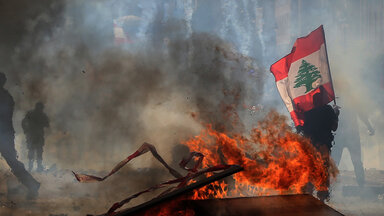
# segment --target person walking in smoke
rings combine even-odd
[[[332,156],[335,161],[337,165],[339,165],[342,154],[344,148],[347,148],[350,154],[357,182],[360,187],[364,186],[365,181],[365,177],[363,165],[361,157],[361,147],[359,131],[357,116],[365,124],[368,130],[369,135],[374,135],[374,130],[364,112],[358,109],[355,104],[352,103],[352,99],[348,98],[351,100],[345,100],[344,105],[342,108],[342,113],[340,117],[340,129],[336,136],[336,142],[334,147]]]
[[[15,133],[12,120],[13,116],[14,102],[12,97],[6,89],[3,88],[6,82],[6,77],[4,73],[0,73],[0,152],[3,158],[4,158],[11,169],[12,172],[23,185],[27,187],[28,191],[27,198],[35,198],[38,194],[38,190],[41,184],[35,180],[25,169],[24,165],[17,158],[17,154],[14,143]]]
[[[47,116],[44,112],[44,107],[43,103],[39,102],[35,104],[35,108],[27,113],[25,117],[22,121],[22,127],[24,131],[26,137],[28,152],[29,166],[27,170],[32,171],[35,158],[37,163],[37,171],[40,172],[44,170],[42,163],[42,157],[44,142],[44,128],[49,126],[49,120]]]
[[[321,93],[313,95],[313,103],[315,108],[304,113],[304,124],[302,127],[298,127],[298,131],[303,133],[307,137],[310,139],[315,148],[319,150],[326,164],[324,165],[329,169],[330,167],[330,157],[331,149],[334,138],[333,132],[337,130],[338,126],[338,121],[339,111],[337,107],[335,109],[331,106],[327,104],[323,105],[321,103]],[[317,194],[318,198],[322,201],[329,200],[329,190],[325,191],[318,191]],[[312,193],[313,187],[308,186],[311,188],[307,188],[308,192]],[[329,188],[330,183],[329,176],[326,185]]]

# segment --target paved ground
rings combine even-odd
[[[122,199],[146,185],[151,183],[142,181],[154,170],[142,170],[141,174],[132,175],[132,170],[128,170],[112,178],[105,182],[94,184],[80,184],[75,181],[70,170],[58,171],[53,171],[41,174],[32,173],[42,183],[39,198],[32,201],[25,199],[26,191],[7,170],[1,170],[0,175],[0,215],[11,216],[17,216],[21,215],[30,216],[72,216],[101,213],[110,207],[113,203]],[[342,213],[349,216],[365,215],[369,216],[380,215],[384,215],[384,194],[382,193],[384,189],[384,171],[376,170],[366,170],[367,184],[364,189],[360,189],[355,182],[354,173],[350,171],[341,171],[336,182],[333,185],[331,201],[327,204]],[[139,203],[149,198],[145,196],[134,201],[132,205]],[[126,183],[129,181],[121,181],[121,179],[127,179],[128,174],[130,182],[135,182],[134,187]],[[113,190],[107,190],[107,188],[113,188]]]
[[[384,170],[377,170],[371,169],[366,171],[366,186],[363,188],[359,188],[356,183],[353,171],[342,171],[339,176],[337,180],[333,185],[332,197],[329,203],[329,205],[338,210],[342,213],[346,215],[357,216],[357,215],[362,216],[367,215],[371,216],[378,215],[384,215]]]

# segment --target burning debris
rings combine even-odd
[[[248,138],[240,134],[228,132],[219,132],[215,130],[208,124],[201,134],[183,142],[191,151],[189,157],[182,160],[179,165],[183,169],[189,172],[184,176],[168,165],[157,152],[156,148],[152,144],[145,143],[134,153],[116,165],[106,176],[102,177],[73,173],[79,182],[86,182],[103,181],[115,173],[131,160],[149,151],[164,166],[175,179],[155,185],[145,190],[132,195],[112,206],[105,215],[115,215],[117,210],[130,201],[144,193],[152,192],[158,189],[177,184],[161,193],[159,197],[149,202],[155,203],[167,198],[173,194],[179,195],[186,191],[204,185],[195,186],[199,181],[193,180],[205,174],[207,178],[215,176],[214,171],[224,171],[220,174],[228,172],[233,173],[239,171],[235,166],[225,164],[237,164],[244,167],[244,171],[233,175],[233,182],[223,181],[217,181],[194,191],[192,195],[185,198],[194,200],[198,199],[219,198],[259,195],[284,194],[299,194],[304,193],[304,188],[310,183],[318,190],[326,190],[328,175],[335,177],[337,170],[333,165],[331,174],[324,165],[325,161],[317,150],[311,144],[309,140],[293,132],[286,122],[286,117],[279,114],[272,110],[259,124],[256,128],[252,129]],[[148,203],[132,208],[132,210],[148,207]],[[186,167],[193,159],[195,163],[192,168]],[[228,171],[235,168],[234,172]]]
[[[189,216],[195,215],[194,211],[190,209],[183,205],[183,201],[192,199],[190,193],[191,191],[199,188],[226,177],[243,170],[243,168],[237,165],[233,165],[219,173],[213,173],[212,176],[205,178],[204,177],[189,185],[165,194],[147,202],[127,210],[119,212],[116,216],[131,215],[139,215],[142,213],[149,216],[152,215],[191,215]],[[169,201],[168,203],[164,203],[165,201]]]
[[[269,216],[273,215],[288,216],[292,215],[299,216],[311,215],[322,216],[341,216],[343,215],[310,195],[304,194],[299,195],[280,195],[272,196],[250,197],[223,199],[195,200],[191,200],[185,201],[185,205],[192,209],[196,215],[214,216],[247,215]]]
[[[191,151],[198,151],[204,153],[206,160],[202,163],[205,168],[222,161],[232,164],[237,164],[244,167],[244,171],[233,176],[235,182],[231,185],[223,182],[219,187],[223,189],[223,193],[218,196],[212,196],[216,198],[258,195],[285,194],[295,194],[304,192],[304,187],[312,183],[317,190],[321,190],[328,189],[326,183],[328,176],[335,177],[338,171],[332,162],[330,174],[324,165],[325,161],[318,150],[311,144],[309,139],[293,132],[286,122],[287,118],[272,110],[264,119],[260,121],[258,126],[250,131],[249,137],[242,136],[244,135],[228,132],[219,132],[215,130],[208,124],[201,134],[183,143],[189,147]],[[211,198],[212,190],[210,187],[205,187],[196,192],[194,199],[200,199]]]
[[[204,155],[197,152],[191,152],[189,156],[181,161],[179,165],[184,170],[188,171],[187,175],[183,176],[178,172],[167,164],[157,152],[156,148],[152,145],[148,143],[143,143],[143,145],[134,153],[116,165],[109,174],[101,178],[96,176],[73,173],[79,182],[86,182],[103,181],[115,173],[131,160],[149,151],[150,151],[155,158],[162,163],[175,178],[175,179],[164,182],[137,193],[115,204],[109,209],[107,213],[101,215],[109,215],[107,216],[117,215],[116,210],[120,208],[131,200],[145,193],[151,192],[164,187],[176,184],[178,185],[169,188],[160,194],[158,198],[163,199],[170,198],[184,192],[209,183],[216,180],[217,178],[221,178],[241,170],[240,166],[221,164],[205,168],[200,170],[198,169],[203,161]],[[198,183],[193,180],[204,174],[211,173],[217,171],[221,171],[224,170],[228,170],[213,178],[207,179]],[[192,168],[188,168],[187,165],[195,158],[195,163]],[[152,204],[161,201],[152,200]],[[190,182],[195,183],[190,185],[189,186]],[[178,191],[177,189],[183,189]]]
[[[332,66],[334,75],[339,71],[346,71],[342,78],[350,77],[355,81],[354,90],[363,92],[357,101],[375,112],[373,126],[382,129],[383,102],[377,80],[382,80],[382,67],[370,63],[381,62],[382,57],[372,58],[383,51],[370,38],[378,43],[382,37],[376,37],[383,6],[375,1],[352,2],[314,1],[205,1],[200,0],[172,1],[54,1],[34,2],[22,0],[21,2],[7,1],[0,9],[2,28],[0,36],[2,40],[1,69],[10,79],[5,88],[15,98],[14,118],[9,120],[15,130],[15,136],[7,134],[12,141],[3,149],[16,149],[20,156],[13,154],[10,161],[21,160],[17,164],[28,163],[23,144],[26,138],[22,135],[22,117],[38,100],[47,104],[47,114],[52,121],[51,128],[46,135],[45,161],[39,167],[57,164],[57,170],[53,167],[42,173],[31,173],[41,185],[37,204],[44,206],[37,215],[46,215],[58,206],[64,206],[62,199],[71,204],[56,213],[76,211],[88,212],[83,203],[96,212],[101,212],[110,206],[97,205],[125,194],[137,193],[132,188],[147,188],[165,180],[162,170],[151,166],[145,170],[125,170],[134,180],[114,185],[121,178],[109,179],[108,186],[97,184],[90,190],[72,182],[73,176],[64,169],[86,167],[88,172],[97,172],[109,166],[114,157],[125,157],[121,151],[126,143],[142,143],[141,139],[156,140],[158,150],[170,149],[181,140],[192,150],[206,151],[202,169],[219,164],[239,163],[246,170],[234,176],[207,186],[195,192],[193,199],[272,194],[301,193],[308,184],[312,184],[319,190],[325,187],[324,179],[336,173],[335,169],[329,175],[324,168],[324,160],[308,141],[292,133],[285,123],[272,121],[272,126],[263,126],[247,131],[271,107],[282,109],[265,69],[280,54],[284,53],[292,39],[306,32],[320,21],[325,21],[330,38]],[[304,88],[307,94],[327,80],[323,70],[324,65],[306,59],[298,61],[298,72],[291,86],[297,90]],[[0,198],[9,199],[8,195],[25,195],[14,178],[3,184]],[[185,138],[202,129],[188,117],[191,112],[204,121],[202,134],[189,140]],[[104,177],[78,175],[78,177],[94,181],[106,180],[133,157],[118,166],[108,175]],[[26,215],[15,210],[26,208],[17,200],[17,207],[6,215]],[[124,31],[124,44],[115,46],[118,31]],[[375,52],[367,53],[368,49],[356,49],[367,45],[374,46]],[[167,167],[176,180],[184,176]],[[372,142],[381,144],[382,136],[378,133]],[[382,192],[375,188],[376,195],[382,199]],[[142,181],[149,173],[152,177],[150,181]],[[313,19],[314,13],[326,19]],[[382,148],[371,150],[380,155]],[[364,158],[371,162],[373,154]],[[50,206],[44,199],[54,200]],[[212,175],[216,174],[206,173],[197,178]],[[192,160],[202,158],[192,154]],[[147,167],[146,161],[139,166]],[[333,47],[332,43],[344,47]],[[95,164],[93,158],[99,158]]]

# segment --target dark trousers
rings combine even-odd
[[[344,148],[347,148],[350,154],[356,178],[356,180],[359,186],[363,186],[365,182],[365,177],[363,165],[361,157],[361,150],[360,137],[356,136],[352,136],[353,138],[346,140],[338,140],[332,150],[333,151],[332,156],[337,165],[339,165]],[[345,135],[343,136],[347,136],[349,135]]]
[[[12,172],[20,182],[24,185],[31,191],[37,191],[40,185],[40,183],[35,180],[31,175],[30,173],[25,170],[24,164],[19,161],[18,162],[17,155],[14,144],[14,134],[10,132],[9,134],[3,132],[1,133],[0,142],[0,151],[3,158],[4,158],[11,169]]]
[[[329,189],[325,190],[317,191],[317,195],[320,200],[323,201],[328,200],[330,196],[329,188],[330,186],[330,175],[329,171],[330,165],[330,155],[331,151],[330,146],[332,145],[331,142],[324,142],[326,141],[321,142],[311,138],[311,142],[314,147],[319,151],[324,162],[324,167],[326,167],[328,171],[327,179],[326,180],[322,186],[323,186]],[[311,183],[309,183],[303,187],[302,190],[303,193],[307,193],[312,194],[314,189],[314,185]]]
[[[42,163],[42,156],[43,152],[44,138],[39,136],[40,137],[27,137],[28,156],[29,162],[29,168],[30,172],[32,170],[34,161],[36,160],[38,170],[42,171],[43,168]]]

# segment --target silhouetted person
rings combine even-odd
[[[304,113],[304,122],[303,131],[304,135],[311,139],[313,145],[319,150],[324,149],[330,152],[334,138],[334,136],[332,132],[337,130],[338,126],[338,115],[336,111],[329,105],[324,105],[315,108],[311,110]]]
[[[359,131],[357,117],[361,118],[360,119],[366,126],[370,135],[374,135],[374,130],[368,120],[367,116],[361,111],[356,110],[356,104],[346,102],[342,109],[342,113],[340,117],[340,129],[337,133],[335,147],[334,145],[332,156],[338,166],[342,155],[342,153],[344,148],[347,148],[350,154],[357,182],[360,187],[364,186],[365,181],[365,177],[363,165],[361,157],[361,147]]]
[[[0,150],[1,154],[7,163],[10,167],[12,172],[17,178],[20,182],[28,188],[28,198],[34,198],[37,196],[40,183],[35,180],[25,169],[24,165],[19,161],[17,159],[17,154],[15,149],[14,140],[14,130],[12,120],[13,116],[14,102],[12,97],[7,90],[4,89],[4,85],[6,81],[6,76],[2,73],[0,73]]]
[[[38,102],[33,110],[30,110],[22,121],[22,127],[24,131],[26,138],[28,151],[29,167],[29,171],[33,170],[33,165],[36,158],[37,166],[37,171],[39,172],[43,171],[42,158],[44,142],[44,128],[49,126],[49,120],[47,116],[44,112],[44,106],[42,102]]]
[[[302,129],[304,136],[310,138],[312,144],[318,149],[322,156],[326,164],[323,164],[329,169],[329,159],[332,145],[334,138],[333,131],[336,131],[338,127],[338,110],[334,110],[331,105],[321,105],[321,94],[315,94],[313,97],[313,101],[315,108],[304,113],[304,124]],[[318,191],[317,196],[318,194],[319,199],[323,201],[329,198],[329,191]],[[328,177],[326,186],[329,187],[329,177]]]

